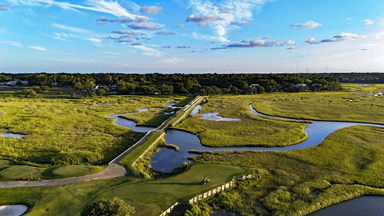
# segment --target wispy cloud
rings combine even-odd
[[[213,15],[202,16],[196,16],[193,14],[188,17],[187,16],[186,22],[194,22],[199,26],[205,26],[209,23],[208,22],[221,20],[222,19],[217,16]]]
[[[253,13],[256,11],[260,11],[263,4],[271,0],[225,0],[221,2],[216,1],[204,0],[189,0],[189,5],[197,16],[189,17],[189,21],[194,19],[198,21],[197,17],[201,17],[200,25],[208,25],[215,29],[215,32],[220,41],[229,42],[226,36],[228,31],[232,30],[240,27],[232,24],[236,23],[240,24],[252,19]],[[206,20],[207,17],[212,17],[208,20]]]
[[[0,41],[0,43],[4,43],[14,46],[19,47],[23,47],[23,46],[20,42],[10,41]]]
[[[161,31],[163,32],[158,32],[155,34],[166,35],[174,35],[174,32],[167,32]]]
[[[56,61],[68,62],[77,63],[91,62],[96,63],[97,61],[93,59],[88,59],[72,58],[44,58],[46,59]]]
[[[158,57],[162,57],[164,54],[164,53],[160,51],[153,48],[147,47],[144,45],[140,46],[131,46],[134,48],[139,49],[143,51],[142,54],[148,56]]]
[[[361,36],[360,36],[356,34],[348,33],[341,33],[340,35],[334,36],[330,38],[321,40],[322,41],[315,41],[315,38],[311,38],[305,41],[308,43],[311,44],[318,44],[330,42],[339,42],[350,41],[359,39],[363,39],[367,37],[363,35]]]
[[[287,50],[296,50],[298,48],[294,47],[288,47]]]
[[[350,20],[353,19],[349,17],[347,18],[346,19],[346,20]]]
[[[0,3],[0,11],[4,11],[9,10],[7,9],[11,6],[6,4]]]
[[[63,9],[67,9],[71,10],[76,9],[80,9],[94,11],[110,14],[118,17],[122,16],[131,18],[132,19],[137,19],[135,18],[140,17],[142,16],[132,14],[130,13],[116,1],[108,0],[85,0],[84,5],[74,4],[67,2],[59,2],[52,0],[32,0],[29,2],[34,2],[45,3],[49,5],[54,5],[62,8]]]
[[[29,46],[30,48],[42,51],[47,51],[46,48],[37,46]]]
[[[199,39],[209,40],[213,40],[223,42],[229,42],[229,40],[225,39],[227,38],[216,36],[204,35],[196,33],[197,32],[193,32],[192,34],[192,38]],[[187,35],[182,35],[185,36],[190,37]]]
[[[296,23],[291,25],[291,27],[297,27],[299,29],[310,29],[315,28],[321,26],[322,26],[322,24],[315,22],[311,20],[312,21],[310,21],[303,23]]]
[[[134,24],[126,26],[129,27],[132,29],[138,29],[153,30],[157,30],[162,29],[153,24],[146,24],[140,23],[136,23]]]
[[[180,62],[185,62],[186,60],[180,58],[174,57],[166,59],[162,59],[163,63],[168,64],[176,64]]]
[[[244,40],[240,42],[242,43],[235,43],[227,45],[224,45],[220,47],[211,48],[211,50],[216,50],[234,48],[248,48],[263,47],[267,47],[282,46],[285,44],[281,43],[277,42],[279,41],[266,41],[265,39],[257,38],[258,39],[250,40]]]
[[[184,25],[186,24],[181,24],[183,25],[178,25],[177,28],[190,28]]]
[[[92,32],[88,30],[75,27],[68,26],[55,23],[52,23],[51,26],[57,28],[73,32],[81,34],[92,34]]]
[[[191,48],[188,46],[177,46],[174,48],[179,49]]]
[[[369,19],[365,19],[365,21],[364,19],[365,25],[372,25],[374,22],[373,21]]]
[[[383,26],[384,28],[384,18],[382,18],[378,23],[378,25]]]
[[[92,38],[87,38],[87,40],[97,43],[100,43],[102,41],[100,39]]]
[[[145,6],[147,7],[142,7],[140,10],[141,13],[148,14],[158,14],[160,10],[164,9],[163,8],[156,6]]]
[[[103,53],[113,55],[123,55],[125,54],[113,52],[102,51]]]

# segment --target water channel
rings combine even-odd
[[[312,147],[318,145],[323,142],[326,137],[331,133],[342,128],[358,125],[384,127],[384,125],[352,122],[313,121],[313,123],[309,123],[304,132],[309,136],[307,140],[299,144],[283,147],[274,147],[270,148],[264,147],[224,147],[220,148],[214,147],[206,147],[202,145],[197,135],[184,131],[172,129],[167,130],[165,138],[166,144],[172,144],[179,147],[179,151],[162,147],[161,150],[153,155],[150,162],[153,169],[165,172],[171,172],[174,168],[179,167],[185,162],[192,162],[187,158],[196,155],[188,152],[191,150],[206,151],[285,151],[302,149]],[[324,215],[384,215],[384,197],[362,197],[324,209],[312,214],[313,216]],[[136,126],[136,122],[119,117],[126,114],[118,114],[107,117],[116,119],[116,124],[138,132],[146,132],[154,128],[148,127]],[[238,119],[224,118],[218,116],[218,113],[201,114],[203,118],[215,121],[239,121]],[[357,214],[342,214],[342,212],[352,208],[357,203],[368,209],[364,213],[360,212]],[[250,103],[249,107],[252,113],[260,116],[288,121],[304,121],[302,120],[292,119],[265,115],[257,112]],[[193,115],[198,115],[202,105],[197,105],[191,113]],[[149,109],[140,109],[140,113]],[[170,107],[173,107],[174,104],[166,104]]]

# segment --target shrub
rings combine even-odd
[[[107,92],[103,89],[98,89],[97,92],[98,95],[102,96],[106,94]]]
[[[63,95],[63,92],[58,92],[57,95]]]
[[[34,86],[33,89],[36,93],[41,93],[42,91],[40,87],[38,86]]]
[[[107,200],[103,198],[99,201],[95,203],[93,203],[89,205],[82,211],[81,216],[128,216],[132,213],[135,213],[135,207],[132,206],[126,203],[121,199],[117,197],[116,197],[112,199],[114,200]]]
[[[51,89],[49,86],[45,85],[46,86],[42,86],[40,87],[41,91],[45,92],[49,92]]]
[[[70,92],[71,99],[72,97],[73,99],[76,98],[76,93],[74,92]]]
[[[37,96],[37,93],[32,89],[24,89],[22,92],[22,93],[24,96],[29,98]]]

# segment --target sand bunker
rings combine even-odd
[[[0,206],[0,216],[19,216],[25,213],[28,209],[28,207],[24,205],[6,205],[4,206]]]

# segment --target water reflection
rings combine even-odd
[[[19,216],[25,213],[28,209],[28,207],[24,205],[6,205],[4,206],[0,206],[0,216]]]
[[[198,105],[191,111],[191,115],[199,115],[203,116],[200,118],[203,119],[214,121],[241,121],[241,119],[235,118],[226,118],[219,116],[218,117],[219,112],[209,113],[200,114],[199,111],[202,107],[202,105]]]
[[[7,132],[8,130],[7,128],[6,132],[7,133],[0,134],[0,136],[2,136],[8,138],[23,138],[25,135],[20,134],[10,133]]]
[[[310,216],[326,216],[330,215],[347,216],[375,216],[384,215],[384,197],[364,196],[332,206],[326,208],[318,211],[314,213],[310,214]]]

